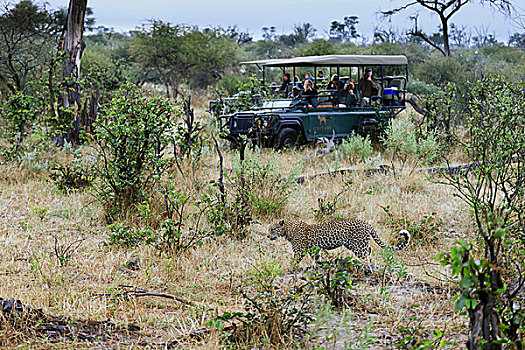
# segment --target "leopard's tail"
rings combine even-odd
[[[381,240],[378,236],[376,232],[372,228],[371,235],[371,236],[374,240],[382,249],[386,249],[392,251],[398,251],[404,249],[408,246],[409,243],[411,238],[410,233],[406,230],[402,229],[398,234],[404,237],[403,243],[402,241],[398,246],[394,247],[387,247]]]

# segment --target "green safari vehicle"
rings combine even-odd
[[[328,55],[252,61],[241,63],[256,65],[262,74],[262,88],[270,98],[263,99],[248,110],[219,116],[218,120],[222,137],[231,141],[234,147],[244,135],[261,147],[270,147],[283,148],[314,141],[319,138],[340,139],[348,138],[353,133],[380,133],[387,126],[389,121],[405,108],[405,99],[408,76],[408,62],[406,56],[352,55]],[[279,68],[282,76],[286,75],[295,77],[285,88],[280,90],[273,83],[268,89],[266,81],[270,68]],[[317,91],[315,95],[301,95],[303,82],[297,80],[296,72],[310,72],[312,82]],[[339,76],[339,82],[327,87],[329,80],[317,73],[322,70]],[[364,96],[367,75],[374,81],[374,95]],[[353,94],[349,93],[347,88],[351,81],[354,85]],[[370,71],[378,75],[373,78]]]

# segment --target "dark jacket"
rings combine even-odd
[[[372,78],[372,80],[371,81],[361,78],[360,83],[361,96],[365,97],[378,96],[381,91],[381,85],[379,82]]]
[[[343,89],[344,88],[344,84],[339,80],[338,79],[337,86],[335,82],[331,81],[327,84],[326,89],[329,90],[337,90],[339,91]]]

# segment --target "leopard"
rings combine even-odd
[[[291,243],[295,261],[300,262],[307,253],[311,255],[313,250],[317,247],[317,251],[313,257],[317,263],[320,249],[329,250],[344,246],[355,254],[357,258],[364,261],[369,259],[371,254],[370,237],[383,249],[393,251],[405,249],[409,244],[411,237],[408,231],[403,229],[398,234],[403,237],[403,241],[394,247],[387,247],[378,236],[375,230],[368,222],[357,219],[342,219],[344,220],[322,222],[315,224],[309,224],[303,221],[296,221],[282,220],[269,226],[268,231],[268,236],[272,241],[282,236]]]

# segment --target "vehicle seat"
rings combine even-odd
[[[332,98],[332,96],[318,96],[318,106],[325,105],[331,105],[333,103]]]
[[[390,83],[389,87],[395,87],[399,90],[402,90],[403,86],[402,80],[400,79],[393,79]]]

